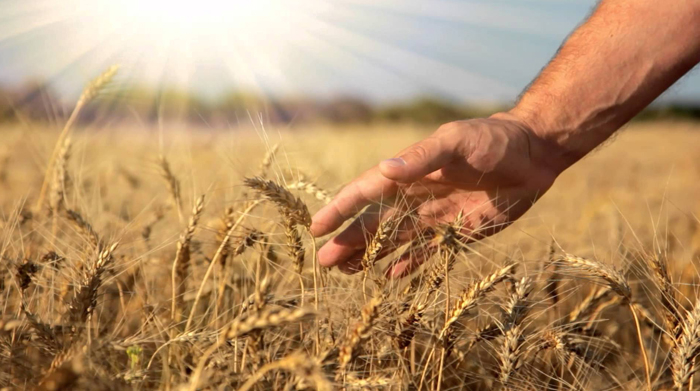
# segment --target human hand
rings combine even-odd
[[[321,266],[338,266],[341,271],[348,273],[359,271],[366,244],[366,235],[375,233],[381,220],[396,212],[393,207],[377,207],[378,203],[386,204],[400,195],[403,206],[416,212],[419,220],[401,223],[392,247],[387,248],[380,257],[409,241],[430,227],[451,222],[462,212],[463,216],[462,238],[481,238],[496,233],[524,214],[550,187],[558,175],[566,166],[558,157],[560,153],[556,146],[536,135],[533,130],[513,114],[501,113],[488,118],[453,122],[442,126],[432,135],[402,151],[394,158],[386,160],[366,172],[342,189],[334,199],[314,216],[311,230],[316,237],[331,233],[365,207],[372,204],[344,230],[324,245],[317,254]],[[386,271],[389,277],[404,276],[412,271],[430,256],[432,249],[427,247],[424,251],[403,253]]]

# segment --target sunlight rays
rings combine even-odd
[[[427,4],[419,1],[367,0],[330,1],[326,0],[304,0],[291,3],[280,0],[239,1],[225,2],[214,0],[187,1],[127,0],[117,2],[104,0],[69,0],[63,1],[33,0],[17,3],[0,0],[0,5],[5,9],[0,32],[0,53],[9,52],[13,54],[0,59],[0,67],[8,70],[3,78],[40,76],[56,87],[70,99],[75,87],[112,63],[122,64],[121,83],[173,88],[214,96],[233,88],[266,96],[285,95],[299,96],[312,95],[330,96],[346,92],[383,99],[425,94],[434,94],[460,100],[474,99],[492,101],[512,99],[524,83],[504,75],[511,49],[489,44],[489,34],[472,35],[458,32],[482,26],[511,35],[530,35],[537,38],[560,39],[552,36],[571,27],[568,19],[545,21],[535,8],[547,2],[532,0],[535,10],[509,2],[490,3],[478,1],[457,2],[443,1]],[[453,25],[448,29],[434,29],[435,20]],[[413,35],[415,44],[404,43]],[[457,34],[441,35],[454,30]]]

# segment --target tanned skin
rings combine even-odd
[[[663,92],[700,62],[700,0],[603,0],[584,23],[570,35],[557,54],[510,111],[496,114],[488,118],[453,122],[441,126],[435,133],[367,171],[349,184],[326,206],[313,217],[312,231],[317,237],[329,234],[366,207],[370,206],[347,227],[319,250],[318,256],[321,266],[338,266],[341,271],[351,273],[359,270],[367,235],[375,231],[381,219],[396,212],[387,206],[399,195],[403,206],[417,213],[420,218],[407,221],[400,228],[396,244],[406,243],[437,224],[453,221],[461,211],[464,215],[463,237],[476,239],[498,232],[521,216],[549,189],[560,174],[603,142]],[[417,252],[408,252],[388,268],[387,275],[394,277],[406,275],[430,255],[431,247]]]

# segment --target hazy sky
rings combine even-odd
[[[16,84],[29,78],[45,78],[65,97],[75,97],[84,83],[114,62],[122,65],[119,84],[142,83],[153,85],[176,85],[210,97],[235,88],[267,94],[328,96],[351,94],[382,101],[432,94],[459,100],[512,101],[546,63],[569,32],[589,13],[595,1],[589,0],[306,0],[192,1],[170,0],[0,0],[0,84]],[[663,99],[700,99],[700,77],[697,72],[678,83]]]

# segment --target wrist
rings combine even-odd
[[[519,104],[507,112],[526,127],[537,144],[541,144],[544,156],[539,157],[555,167],[558,172],[562,172],[585,156],[592,149],[578,137],[582,124],[573,124],[571,120],[564,117],[558,118],[550,118],[537,109]]]
[[[529,112],[520,108],[515,108],[505,112],[494,114],[491,118],[506,120],[516,124],[517,127],[526,134],[530,148],[530,158],[533,163],[545,167],[554,172],[557,176],[585,155],[579,155],[576,151],[570,150],[567,146],[566,140],[558,136],[557,132],[552,128],[545,125],[544,121],[533,112]]]

